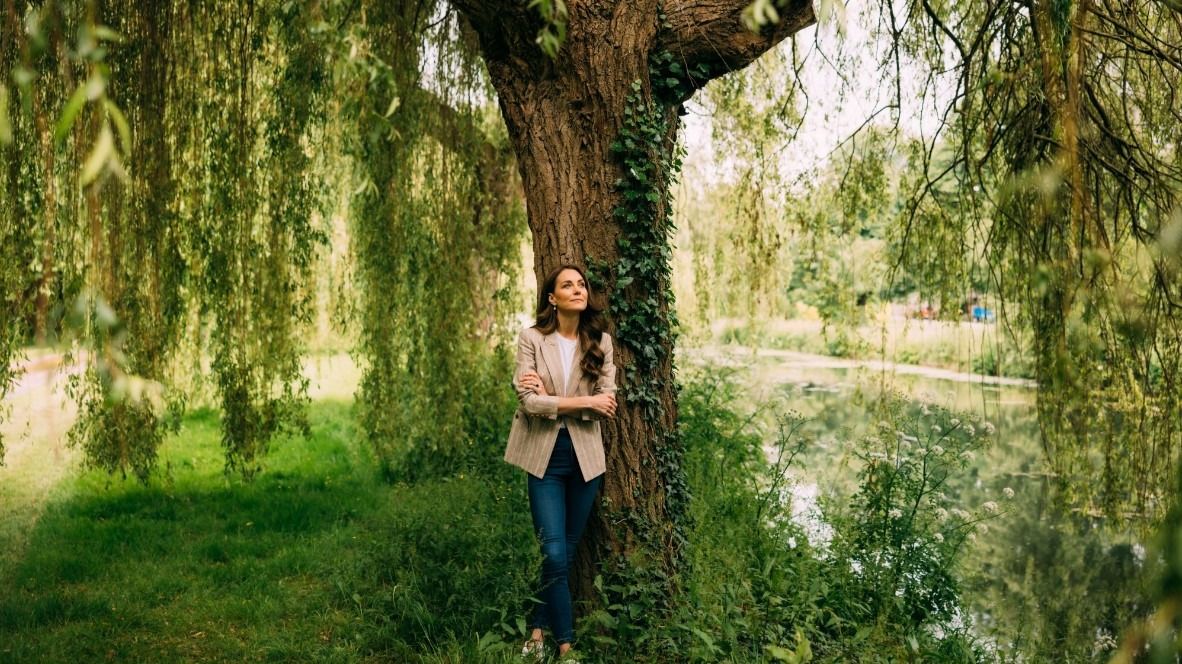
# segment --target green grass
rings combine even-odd
[[[311,409],[312,437],[278,441],[267,459],[267,469],[251,484],[224,475],[217,416],[210,411],[192,416],[160,452],[166,471],[147,485],[91,471],[65,478],[55,490],[31,533],[20,543],[24,555],[0,568],[0,662],[133,661],[389,661],[398,652],[398,660],[447,661],[449,652],[475,651],[478,636],[492,629],[482,652],[494,656],[509,649],[498,646],[506,598],[526,595],[533,546],[523,492],[485,480],[459,478],[422,487],[390,486],[380,480],[377,464],[353,427],[349,404],[317,401]],[[522,526],[490,537],[483,519]],[[485,578],[480,565],[493,565]],[[7,551],[15,543],[0,541]]]

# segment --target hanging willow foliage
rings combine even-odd
[[[17,316],[5,319],[5,349],[47,333],[75,332],[94,355],[72,387],[81,409],[70,437],[97,467],[146,477],[153,466],[157,449],[183,405],[182,391],[168,381],[178,344],[185,333],[208,337],[214,377],[221,399],[227,468],[251,475],[269,441],[286,426],[300,424],[305,383],[301,373],[299,328],[309,317],[307,281],[321,232],[312,225],[315,196],[304,137],[322,104],[328,62],[315,15],[291,4],[246,2],[198,8],[186,3],[48,3],[38,6],[14,6],[11,16],[23,17],[23,26],[8,25],[4,33],[42,47],[4,45],[5,62],[32,74],[20,93],[28,102],[14,118],[17,146],[43,145],[56,121],[58,142],[46,150],[6,150],[4,216],[5,251],[23,252],[5,263],[5,296]],[[79,302],[79,319],[48,320],[45,300],[66,311]],[[195,311],[199,316],[198,330],[186,325]],[[22,276],[9,267],[18,264],[33,275]]]
[[[99,107],[106,102],[102,54],[93,31],[79,31],[79,22],[50,7],[36,9],[16,0],[6,0],[0,26],[0,62],[6,75],[0,81],[4,130],[0,148],[3,161],[3,186],[0,190],[0,234],[3,240],[0,280],[4,285],[4,315],[0,322],[0,390],[6,391],[15,377],[11,365],[19,356],[19,349],[31,339],[45,340],[50,310],[49,303],[74,282],[84,269],[86,247],[80,232],[65,221],[76,217],[80,205],[79,184],[81,146],[92,142],[93,134],[84,133],[89,123],[76,121],[88,97]],[[65,58],[62,34],[77,34],[76,58]],[[48,77],[69,83],[73,87],[40,85]]]
[[[221,5],[196,11],[185,17],[191,31],[177,46],[214,56],[193,60],[194,70],[178,71],[177,80],[184,80],[200,120],[187,162],[197,168],[185,180],[206,189],[194,211],[194,239],[201,258],[198,287],[203,313],[215,319],[210,335],[213,355],[212,368],[220,392],[227,467],[252,474],[272,437],[290,425],[304,428],[303,411],[307,384],[301,373],[299,327],[310,320],[308,283],[315,245],[324,237],[312,224],[313,205],[319,201],[310,191],[309,159],[302,144],[310,119],[319,114],[327,62],[311,19],[294,5],[245,3],[241,6]]]
[[[1119,1],[944,3],[925,0],[909,4],[907,17],[889,16],[891,5],[883,4],[888,26],[911,25],[892,32],[901,49],[932,64],[953,59],[958,81],[949,135],[956,153],[941,163],[932,160],[913,197],[916,206],[931,199],[931,191],[945,177],[956,179],[987,240],[997,287],[1033,334],[1039,382],[1039,413],[1048,457],[1060,474],[1066,497],[1077,505],[1114,514],[1127,509],[1155,515],[1164,509],[1182,444],[1182,283],[1168,238],[1182,206],[1182,155],[1176,137],[1182,118],[1182,14],[1155,0]],[[919,243],[924,229],[906,226]]]
[[[361,302],[359,314],[364,368],[359,397],[360,420],[388,472],[430,473],[454,465],[481,436],[464,428],[474,425],[471,409],[506,396],[498,387],[511,372],[503,352],[485,365],[490,343],[505,337],[505,314],[512,301],[509,290],[525,215],[509,175],[513,172],[507,137],[489,130],[490,123],[473,102],[489,93],[475,54],[455,43],[461,27],[442,3],[376,2],[363,4],[362,20],[349,37],[351,55],[343,65],[344,122],[354,128],[346,147],[356,166],[358,185],[349,208]],[[448,84],[435,93],[422,80],[426,72]],[[424,38],[431,48],[406,48]]]
[[[721,218],[692,218],[688,220],[694,254],[695,294],[699,296],[699,317],[705,321],[724,316],[743,316],[755,319],[771,316],[788,316],[779,296],[783,289],[784,229],[774,207],[777,197],[789,185],[780,172],[779,147],[791,139],[799,128],[798,87],[783,81],[794,81],[799,58],[793,41],[764,55],[756,65],[726,75],[705,86],[703,100],[713,117],[713,139],[718,153],[745,156],[735,161],[734,185],[723,188],[716,203]]]
[[[506,355],[488,352],[504,338],[523,217],[508,140],[489,108],[484,71],[444,3],[335,2],[307,3],[254,0],[205,5],[183,2],[3,2],[6,6],[0,51],[4,100],[19,99],[0,123],[4,159],[0,275],[6,314],[0,334],[0,389],[12,384],[11,360],[27,342],[73,342],[84,371],[71,382],[81,410],[70,437],[96,467],[148,477],[159,447],[185,407],[193,369],[207,366],[220,402],[227,470],[250,477],[277,434],[302,428],[307,385],[301,369],[302,340],[313,314],[315,276],[334,214],[349,217],[355,281],[339,294],[358,319],[365,370],[359,405],[365,427],[387,465],[410,451],[446,464],[495,423],[480,421],[476,412],[508,374]]]
[[[185,246],[174,211],[176,194],[164,115],[167,101],[171,12],[167,6],[154,5],[136,13],[129,5],[108,7],[102,21],[122,37],[118,56],[103,64],[109,68],[109,93],[116,108],[125,109],[128,138],[126,165],[131,174],[123,179],[95,179],[80,191],[89,247],[83,271],[68,276],[61,292],[67,302],[85,293],[96,294],[98,303],[110,303],[110,315],[87,308],[80,323],[96,348],[117,347],[121,355],[118,362],[93,362],[74,384],[81,408],[70,439],[82,447],[89,462],[111,471],[132,472],[145,479],[155,462],[156,452],[166,433],[175,426],[179,403],[174,397],[165,409],[159,401],[128,397],[128,378],[111,375],[113,365],[138,378],[154,381],[163,379],[170,354],[181,331],[185,304],[182,292],[187,276]],[[96,24],[92,15],[87,25]]]

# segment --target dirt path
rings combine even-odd
[[[24,371],[2,403],[6,410],[0,426],[5,446],[4,464],[0,468],[0,568],[20,559],[30,532],[43,511],[51,493],[63,478],[77,468],[79,459],[77,451],[68,447],[66,435],[76,416],[76,405],[64,393],[69,374],[81,370],[59,371],[60,356],[46,356],[25,364]]]

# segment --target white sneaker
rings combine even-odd
[[[535,661],[539,662],[543,661],[545,654],[545,649],[544,642],[531,639],[525,642],[521,654],[523,658],[531,658]]]

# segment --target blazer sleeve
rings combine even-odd
[[[530,327],[521,331],[518,338],[515,373],[513,383],[522,411],[531,416],[556,419],[559,397],[550,395],[543,396],[521,386],[521,376],[530,371],[537,372],[536,346],[531,338]]]
[[[616,391],[616,368],[614,362],[614,349],[612,337],[604,332],[599,343],[604,353],[604,361],[602,367],[602,375],[598,378],[591,394],[609,393],[613,395]]]

